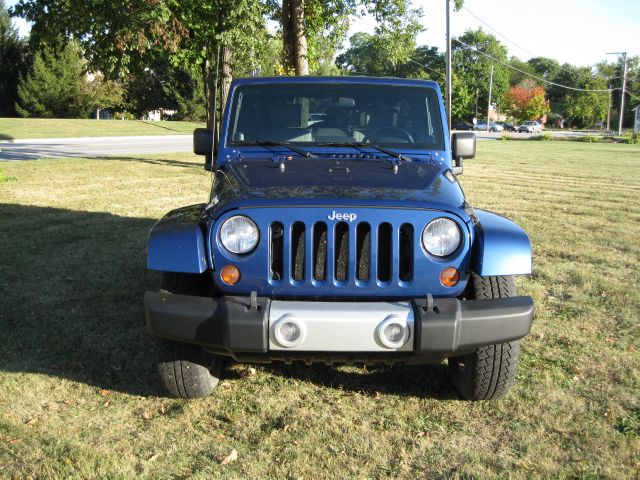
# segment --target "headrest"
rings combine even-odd
[[[271,108],[269,118],[272,127],[279,127],[300,128],[302,123],[302,106],[299,104],[282,104],[278,105],[275,105]]]

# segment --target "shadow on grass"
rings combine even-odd
[[[335,388],[348,392],[356,392],[367,395],[388,394],[445,400],[454,399],[460,399],[448,380],[445,364],[410,365],[398,365],[375,368],[355,368],[345,369],[333,366],[315,365],[311,366],[295,365],[272,364],[261,367],[273,374],[289,378],[293,378],[325,387]]]
[[[0,346],[0,371],[33,372],[65,378],[106,389],[141,395],[162,395],[154,364],[156,356],[153,341],[144,323],[142,300],[145,290],[157,288],[158,276],[145,270],[147,233],[156,220],[145,218],[126,218],[108,214],[6,204],[0,204]]]
[[[157,289],[160,274],[146,271],[146,239],[155,219],[121,217],[110,214],[8,204],[0,204],[0,357],[0,370],[12,372],[32,372],[64,378],[105,389],[146,396],[164,396],[155,367],[156,355],[154,342],[145,325],[142,299],[145,291]],[[444,365],[433,365],[360,369],[272,364],[263,367],[272,374],[301,380],[328,387],[374,395],[378,392],[445,399],[457,398],[447,380]],[[226,378],[238,377],[232,368]]]
[[[155,165],[162,165],[196,169],[199,170],[204,170],[204,159],[201,163],[167,159],[165,158],[144,158],[132,156],[98,156],[100,157],[92,157],[100,160],[111,160],[126,161],[150,164]],[[93,158],[91,157],[84,157],[87,158]]]
[[[0,141],[13,141],[14,139],[15,138],[11,136],[3,133],[0,133]]]
[[[146,124],[154,127],[180,133],[186,133],[182,130],[176,129],[174,128],[170,128],[166,126],[160,124],[159,125],[157,121],[150,121],[140,120],[140,123]]]

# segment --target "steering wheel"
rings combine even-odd
[[[400,143],[415,143],[413,138],[411,134],[406,130],[402,128],[396,127],[382,127],[374,130],[366,135],[365,136],[362,141],[365,143],[374,142],[380,137],[388,136],[391,137],[395,137],[399,139],[402,137],[406,141]]]

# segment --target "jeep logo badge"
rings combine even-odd
[[[339,213],[334,210],[331,213],[328,217],[329,220],[349,220],[347,221],[352,222],[357,219],[357,215],[354,213],[349,213],[347,212],[343,213]]]

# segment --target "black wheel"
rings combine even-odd
[[[487,400],[500,398],[506,395],[514,384],[520,352],[520,340],[480,347],[473,352],[462,356],[449,358],[448,363],[449,376],[455,388],[467,400]],[[472,273],[465,299],[487,299],[509,297],[516,296],[516,290],[514,278],[510,276],[497,276],[483,277]]]
[[[217,386],[222,372],[222,357],[207,352],[198,346],[160,338],[158,342],[159,352],[159,358],[158,369],[163,385],[170,395],[174,397],[190,399],[195,398],[203,398],[209,396]]]
[[[158,351],[159,355],[158,370],[164,387],[171,396],[182,398],[201,398],[209,396],[216,387],[219,381],[223,366],[223,360],[221,356],[205,351],[202,347],[166,339],[158,339]],[[170,293],[190,295],[207,295],[210,291],[210,280],[207,275],[197,275],[167,272],[163,276],[161,289]]]

